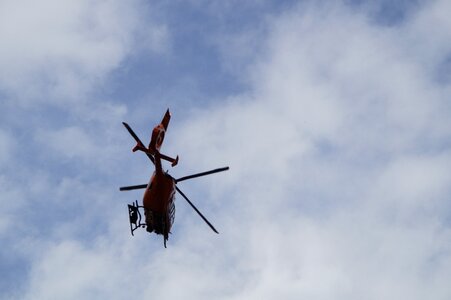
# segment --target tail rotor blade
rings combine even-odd
[[[212,174],[229,170],[229,169],[228,165],[227,167],[219,168],[212,170],[204,172],[194,174],[186,176],[180,178],[175,180],[176,182],[177,183],[186,180],[199,177],[208,175]]]
[[[194,205],[180,189],[176,186],[176,189],[190,205],[199,215],[209,226],[215,233],[219,234],[219,233],[214,227],[202,214]]]

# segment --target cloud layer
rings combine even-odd
[[[28,231],[19,226],[22,236],[14,237],[7,232],[14,224],[3,217],[0,229],[2,240],[11,242],[14,252],[1,253],[20,266],[19,257],[27,257],[26,282],[15,292],[0,285],[8,295],[25,299],[139,298],[192,299],[297,299],[304,298],[327,299],[448,299],[451,293],[448,282],[451,268],[450,229],[449,225],[451,184],[449,78],[443,75],[449,66],[449,22],[444,13],[451,8],[446,1],[437,1],[416,8],[398,24],[387,26],[374,21],[367,12],[344,5],[301,4],[259,21],[263,29],[253,36],[246,33],[230,33],[226,38],[261,47],[248,66],[239,65],[250,52],[235,43],[216,43],[224,63],[233,64],[226,69],[248,84],[246,90],[199,108],[194,101],[192,109],[175,113],[164,146],[168,154],[179,153],[181,165],[170,171],[175,177],[227,164],[232,168],[229,172],[179,185],[221,232],[214,235],[179,197],[177,201],[177,219],[167,249],[163,249],[160,237],[138,234],[133,239],[129,237],[125,208],[117,200],[136,199],[140,193],[117,194],[116,185],[145,183],[149,171],[146,159],[127,152],[133,145],[117,124],[133,103],[74,104],[75,113],[60,127],[35,128],[33,146],[45,166],[39,164],[23,196],[18,186],[22,176],[0,176],[2,195],[22,199],[15,207],[1,207],[1,216],[10,216],[26,205],[33,209],[25,213],[27,225],[40,225]],[[101,34],[106,27],[105,39],[94,39],[85,50],[88,56],[64,50],[61,65],[75,61],[81,71],[93,77],[113,71],[131,50],[127,46],[136,25],[123,28],[120,24],[135,24],[123,17],[122,5],[111,1],[100,3],[98,10],[86,14]],[[16,75],[13,79],[1,79],[0,85],[10,93],[20,81],[24,68],[9,66]],[[0,152],[10,154],[17,144],[4,129],[0,134]],[[55,219],[45,222],[44,206],[52,203]],[[108,44],[109,37],[115,40],[102,63],[105,52],[95,50]],[[64,25],[80,16],[73,13],[54,24]],[[43,60],[42,49],[28,56],[29,61]],[[8,62],[14,51],[8,49],[0,58]],[[122,27],[117,33],[110,32],[110,24]],[[0,159],[0,166],[10,170],[13,166]],[[87,10],[85,4],[78,4],[74,12]],[[78,39],[76,34],[72,41],[85,40],[84,32]],[[43,153],[51,153],[53,157],[45,159]],[[95,111],[88,116],[79,112]],[[95,17],[103,11],[105,18]]]

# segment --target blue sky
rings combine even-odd
[[[450,223],[451,167],[451,87],[450,74],[451,37],[450,4],[446,1],[321,1],[250,1],[246,2],[176,1],[46,1],[1,1],[0,5],[0,211],[0,293],[3,299],[122,299],[126,297],[177,299],[380,299],[450,299],[451,233]],[[130,151],[134,144],[120,122],[128,121],[144,141],[169,106],[173,116],[163,149],[167,155],[180,155],[180,164],[169,171],[176,177],[229,164],[230,172],[179,184],[183,190],[221,232],[215,236],[179,196],[176,201],[176,221],[166,250],[160,237],[142,232],[130,237],[126,204],[142,197],[141,192],[118,193],[118,186],[146,183],[153,169],[145,156]]]

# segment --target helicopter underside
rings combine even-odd
[[[175,207],[174,202],[171,201],[169,205],[168,212],[168,216],[166,217],[161,213],[144,208],[145,219],[146,225],[146,229],[149,233],[153,232],[156,234],[168,235],[172,226],[175,216]]]
[[[170,202],[168,208],[168,214],[165,218],[164,214],[160,213],[147,209],[143,206],[138,205],[137,200],[131,204],[128,205],[129,214],[130,228],[132,236],[134,235],[134,231],[140,228],[145,228],[150,233],[154,232],[155,234],[164,236],[164,243],[165,247],[169,236],[170,230],[174,221],[175,215],[175,206],[173,201]],[[144,209],[145,220],[144,224],[142,221],[142,217],[140,209]]]

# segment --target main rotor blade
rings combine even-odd
[[[145,188],[149,185],[147,184],[141,184],[143,185],[138,185],[130,186],[120,187],[119,191],[126,191]]]
[[[139,138],[128,124],[124,122],[122,122],[122,123],[135,140],[138,144],[144,147],[145,147],[144,145]],[[150,160],[151,160],[154,165],[155,163],[153,156],[147,153],[146,154]]]
[[[180,189],[176,186],[176,189],[183,197],[191,206],[199,215],[209,226],[215,233],[219,234],[219,233],[214,227],[202,214],[194,205]]]
[[[186,180],[198,177],[209,175],[215,173],[216,173],[224,171],[229,170],[229,169],[228,165],[227,167],[219,168],[212,170],[204,172],[194,174],[186,176],[180,178],[175,180],[176,182],[177,183]]]

